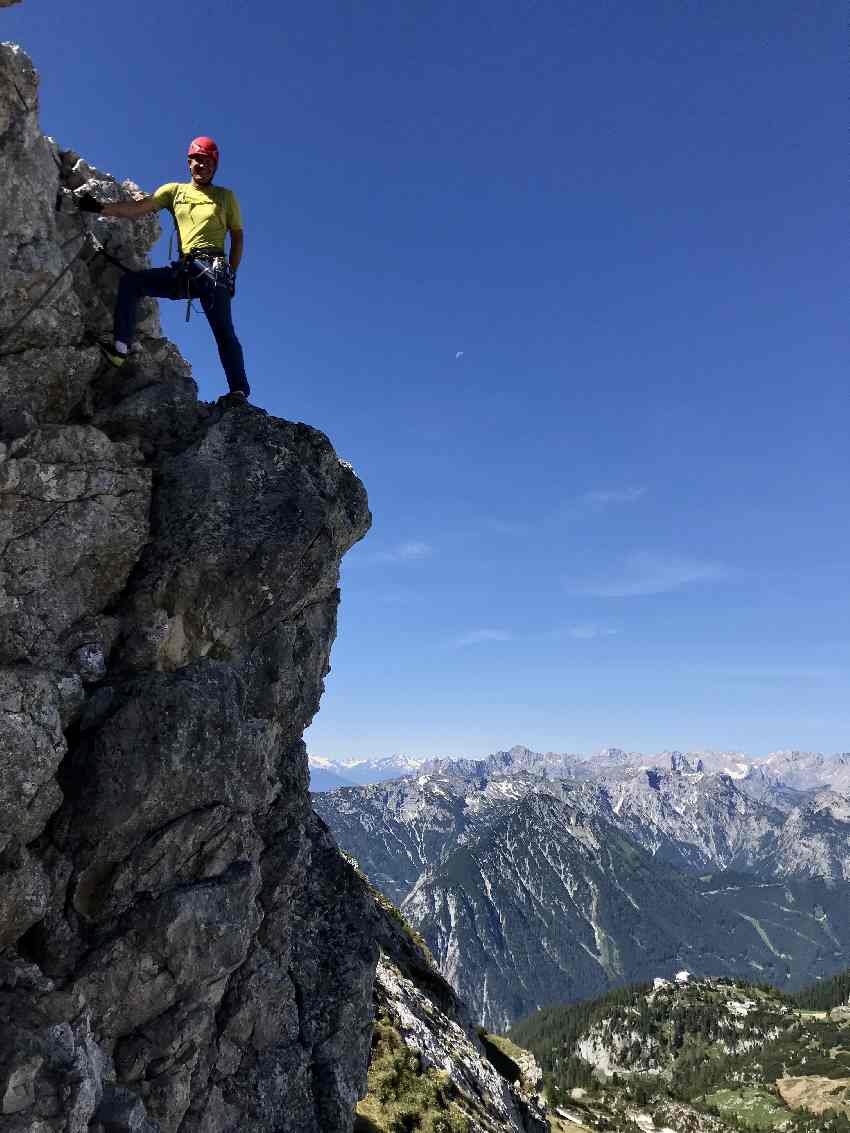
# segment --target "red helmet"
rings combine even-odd
[[[215,142],[212,138],[205,136],[198,136],[191,143],[188,150],[188,157],[199,155],[204,155],[212,158],[217,167],[219,160],[219,149]]]

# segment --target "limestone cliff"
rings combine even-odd
[[[200,404],[189,367],[160,333],[156,304],[142,306],[137,355],[120,374],[106,366],[98,343],[108,337],[120,266],[141,267],[159,232],[155,217],[133,224],[79,213],[71,198],[84,184],[104,201],[134,196],[137,186],[116,181],[42,135],[37,121],[37,77],[24,51],[0,44],[0,999],[0,1133],[352,1133],[357,1100],[365,1094],[375,1008],[394,1020],[424,1073],[444,1074],[469,1115],[469,1133],[542,1133],[548,1126],[535,1102],[496,1074],[464,1011],[399,917],[340,852],[310,804],[303,732],[318,708],[335,631],[340,559],[371,523],[364,487],[323,434],[250,407]]]
[[[303,731],[317,710],[335,631],[339,559],[370,525],[365,490],[322,433],[246,406],[228,410],[198,402],[191,373],[173,346],[161,338],[154,304],[140,323],[140,352],[126,377],[105,368],[96,341],[107,333],[119,270],[82,237],[90,229],[116,259],[140,267],[159,230],[152,218],[136,224],[80,215],[67,196],[86,181],[103,200],[131,196],[136,188],[98,172],[42,135],[37,122],[37,77],[20,48],[0,47],[0,795],[0,1131],[125,1131],[349,1133],[357,1097],[365,1090],[377,947],[372,899],[310,808]],[[45,292],[45,300],[17,326],[20,316]]]

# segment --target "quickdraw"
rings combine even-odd
[[[223,256],[216,257],[205,266],[203,260],[189,254],[180,260],[178,270],[182,275],[185,281],[187,305],[185,319],[188,324],[192,312],[191,279],[189,267],[191,261],[199,270],[199,275],[206,275],[212,279],[214,286],[227,286],[228,280],[228,271],[227,262]]]

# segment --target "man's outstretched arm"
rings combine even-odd
[[[147,197],[136,201],[108,203],[102,203],[98,201],[87,191],[76,198],[78,206],[82,211],[94,212],[106,217],[110,217],[134,220],[156,211],[161,207],[154,197]]]
[[[148,197],[141,200],[128,202],[118,202],[110,204],[104,204],[101,209],[101,216],[135,220],[158,210],[159,206],[153,197]]]

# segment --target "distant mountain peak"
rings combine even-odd
[[[611,763],[624,763],[629,760],[629,756],[623,749],[616,747],[607,747],[602,749],[597,753],[595,758],[600,762]]]
[[[801,799],[793,797],[808,791],[831,788],[840,792],[850,792],[850,753],[832,756],[789,749],[757,758],[740,751],[687,750],[669,749],[648,755],[615,747],[604,747],[590,757],[576,753],[547,751],[543,753],[519,743],[481,758],[453,757],[418,758],[400,753],[374,759],[329,759],[323,756],[309,757],[315,783],[335,775],[345,783],[364,784],[426,774],[473,782],[498,776],[529,775],[545,781],[590,781],[628,777],[652,768],[696,781],[701,777],[724,777],[739,784],[748,795],[787,811]],[[325,786],[314,785],[313,790],[325,790]]]

